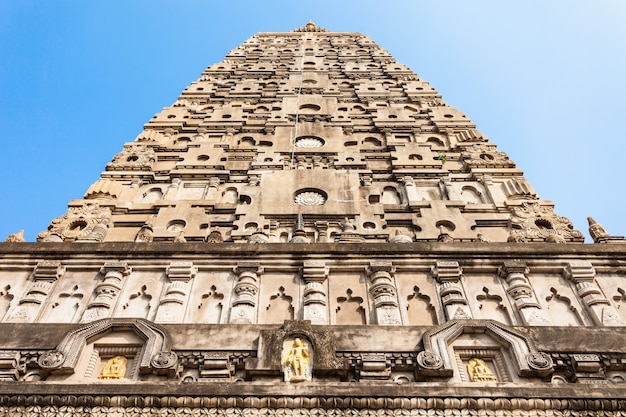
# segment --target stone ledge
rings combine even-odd
[[[501,409],[589,409],[626,410],[626,390],[622,386],[603,384],[588,385],[576,384],[555,385],[551,384],[535,384],[524,386],[517,384],[478,384],[470,386],[466,384],[439,386],[430,383],[388,384],[358,384],[314,383],[300,384],[278,383],[265,384],[249,383],[218,383],[200,382],[179,384],[135,382],[131,384],[65,384],[28,382],[24,383],[0,383],[0,405],[87,405],[146,406],[180,406],[182,402],[195,403],[204,407],[269,407],[302,408],[442,408]]]
[[[549,255],[574,255],[623,256],[626,260],[626,244],[585,244],[569,243],[565,244],[543,243],[507,243],[503,242],[485,243],[467,242],[449,243],[427,242],[401,243],[316,243],[307,244],[287,243],[246,244],[224,243],[220,244],[155,242],[149,243],[121,242],[87,243],[9,243],[0,243],[0,255],[28,255],[33,256],[91,254],[99,256],[123,255],[125,259],[139,256],[143,258],[158,257],[170,254],[184,255],[203,254],[215,254],[242,257],[278,253],[301,254],[356,254],[360,256],[379,255],[418,255],[429,257],[448,255],[459,257],[470,254],[506,258],[523,256],[542,257]]]

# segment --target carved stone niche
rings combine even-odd
[[[452,377],[455,382],[474,382],[469,373],[473,366],[468,366],[473,359],[479,359],[481,364],[486,365],[485,372],[497,382],[517,382],[519,378],[538,377],[547,377],[553,373],[554,365],[549,355],[537,350],[529,337],[501,323],[490,320],[453,320],[425,333],[423,337],[423,351],[419,353],[417,359],[418,365],[417,374],[420,379],[427,377]]]
[[[329,330],[315,329],[308,320],[285,321],[280,328],[269,330],[261,330],[259,340],[257,358],[248,358],[246,365],[246,374],[252,379],[255,375],[276,376],[282,375],[285,368],[285,346],[291,346],[299,338],[308,349],[311,360],[311,371],[312,377],[345,377],[348,370],[348,363],[336,357],[336,343],[334,334]]]
[[[77,382],[82,381],[91,382],[114,379],[116,383],[148,379],[153,375],[165,375],[171,378],[176,376],[179,368],[177,355],[171,351],[171,339],[164,329],[147,320],[130,318],[128,319],[105,319],[91,322],[68,333],[54,350],[42,353],[38,360],[43,380],[54,382]],[[108,364],[116,357],[123,357],[125,370],[117,372],[115,378],[101,378]]]

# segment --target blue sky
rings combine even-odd
[[[541,198],[554,201],[557,213],[571,219],[575,227],[587,235],[586,216],[591,215],[613,235],[626,235],[623,216],[626,199],[623,182],[626,177],[626,109],[626,2],[621,0],[419,1],[249,1],[53,1],[5,0],[0,3],[0,122],[3,147],[0,157],[1,194],[0,215],[0,240],[22,228],[29,242],[55,217],[65,213],[69,200],[80,199],[89,186],[97,180],[106,163],[140,132],[144,123],[163,108],[172,104],[181,91],[206,68],[257,31],[288,31],[311,20],[333,31],[356,31],[366,34],[432,84],[449,104],[460,109],[521,168]]]

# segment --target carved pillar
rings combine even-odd
[[[101,282],[96,285],[92,298],[87,307],[82,317],[81,322],[88,322],[108,317],[111,309],[114,305],[121,290],[124,278],[129,275],[131,271],[126,262],[106,262],[99,272],[103,278]]]
[[[605,326],[623,326],[624,324],[616,312],[614,307],[604,295],[598,285],[595,279],[595,270],[590,262],[580,261],[575,261],[570,263],[563,269],[563,276],[575,283],[577,294],[583,302],[592,319],[596,325]]]
[[[165,196],[162,198],[165,200],[176,200],[176,196],[181,183],[181,180],[178,178],[173,178],[172,182],[167,190]]]
[[[259,276],[263,271],[258,262],[241,262],[233,269],[238,278],[234,289],[235,295],[230,314],[230,323],[252,323],[256,322],[256,307],[258,303],[259,280]]]
[[[486,193],[489,198],[489,202],[497,201],[492,191],[494,184],[492,177],[489,175],[483,174],[482,178],[479,179],[479,182],[482,183],[485,189]]]
[[[315,226],[318,231],[318,242],[322,243],[327,241],[328,231],[328,226],[329,226],[327,221],[315,221]]]
[[[395,283],[392,274],[395,273],[395,269],[390,262],[371,262],[366,271],[370,279],[370,292],[374,300],[374,304],[377,320],[377,324],[386,325],[401,325],[401,319]]]
[[[196,275],[197,269],[192,262],[171,262],[167,270],[169,284],[164,295],[159,302],[159,306],[157,312],[155,322],[182,322],[186,304],[190,280]]]
[[[457,261],[438,261],[436,265],[432,268],[431,272],[433,276],[439,283],[439,294],[448,320],[459,319],[471,319],[472,317],[468,302],[461,283],[462,271]]]
[[[209,180],[208,188],[206,196],[206,200],[212,201],[215,202],[217,201],[218,193],[218,188],[220,184],[220,178],[218,177],[211,177]]]
[[[527,277],[528,269],[524,262],[516,261],[507,261],[499,269],[498,273],[501,278],[505,279],[507,286],[506,290],[510,297],[514,300],[524,325],[546,325],[550,324],[542,312],[540,304],[538,302]]]
[[[406,194],[408,200],[409,206],[413,206],[417,204],[421,203],[421,199],[419,197],[417,189],[413,177],[409,176],[402,177],[402,181],[404,185]]]
[[[33,274],[33,281],[26,293],[15,308],[9,315],[7,321],[12,322],[30,322],[36,319],[44,302],[53,288],[56,281],[65,273],[65,269],[59,261],[40,261],[37,265]]]
[[[303,306],[304,304],[304,320],[310,320],[312,324],[328,324],[328,301],[326,288],[324,284],[329,274],[329,270],[324,261],[316,260],[308,260],[304,262],[302,270],[302,277],[305,283]]]

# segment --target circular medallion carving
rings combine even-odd
[[[38,363],[42,368],[53,368],[58,367],[62,364],[64,360],[64,356],[61,352],[55,351],[44,352],[39,358]]]
[[[318,148],[323,146],[325,142],[321,139],[316,137],[301,137],[296,139],[295,143],[295,147],[300,148]]]
[[[443,362],[437,353],[430,351],[423,351],[418,354],[417,359],[418,364],[423,368],[434,370],[439,369],[443,366]]]
[[[527,362],[530,368],[536,370],[547,370],[553,368],[553,363],[551,357],[547,354],[543,352],[535,352],[527,355]]]
[[[169,351],[162,351],[157,353],[152,357],[151,362],[152,367],[159,369],[163,369],[170,368],[176,365],[178,359],[177,355],[173,352]]]
[[[294,200],[296,204],[309,206],[316,205],[322,205],[325,203],[326,199],[322,194],[317,192],[311,191],[306,191],[296,195]]]

